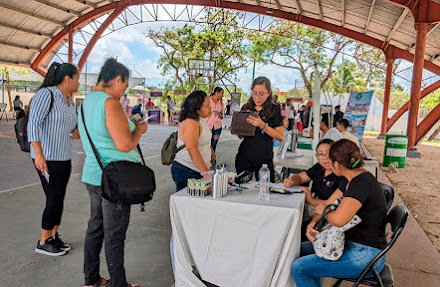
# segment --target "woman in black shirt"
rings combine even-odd
[[[248,116],[247,122],[256,127],[256,131],[254,136],[245,136],[238,150],[235,161],[236,170],[238,174],[246,170],[254,173],[258,180],[258,173],[263,164],[267,164],[270,171],[270,176],[271,182],[274,182],[273,149],[273,139],[281,141],[284,139],[284,131],[280,109],[279,105],[273,102],[271,87],[271,83],[269,79],[265,77],[257,77],[252,84],[252,96],[246,104],[242,107],[242,111],[259,111],[259,117]]]
[[[321,286],[320,281],[322,277],[355,278],[359,276],[368,264],[386,245],[385,235],[386,215],[386,206],[383,192],[373,175],[362,168],[363,164],[363,158],[356,144],[348,140],[343,139],[331,145],[330,154],[333,171],[336,175],[345,177],[348,181],[346,192],[336,190],[326,203],[327,204],[333,203],[337,198],[344,197],[337,209],[326,216],[327,221],[334,226],[341,227],[348,223],[357,214],[363,221],[345,233],[345,249],[341,258],[336,261],[331,261],[320,258],[314,253],[311,242],[303,242],[301,248],[301,257],[292,264],[292,273],[297,287],[306,287]],[[314,241],[318,231],[313,228],[326,205],[321,204],[317,206],[315,216],[308,226],[306,235],[310,241]],[[385,263],[384,256],[376,264],[374,268],[379,274]]]
[[[318,143],[316,150],[316,154],[318,161],[313,167],[296,175],[289,177],[284,180],[284,185],[287,187],[298,186],[312,181],[311,191],[305,187],[299,187],[306,193],[306,200],[310,205],[316,206],[319,204],[324,204],[329,197],[339,188],[341,190],[345,190],[345,186],[347,182],[345,178],[335,175],[332,170],[332,165],[329,156],[330,147],[334,142],[329,139],[324,139]]]

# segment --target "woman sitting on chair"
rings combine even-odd
[[[302,243],[301,250],[301,257],[292,264],[292,274],[297,287],[321,287],[321,278],[325,277],[348,278],[357,278],[375,256],[379,254],[386,245],[385,235],[386,215],[386,208],[384,195],[380,186],[372,174],[363,169],[363,158],[356,144],[348,140],[343,139],[331,145],[329,156],[331,160],[333,173],[338,176],[344,176],[348,181],[347,187],[344,193],[338,189],[332,195],[325,204],[318,205],[315,212],[315,216],[308,226],[306,235],[310,241]],[[322,213],[326,204],[333,203],[336,199],[344,197],[337,209],[326,216],[327,221],[334,226],[340,227],[346,225],[356,214],[360,217],[362,222],[345,232],[345,249],[341,258],[336,261],[331,261],[320,258],[314,252],[312,243],[318,231],[313,228]],[[377,272],[381,271],[385,263],[384,257],[377,262],[374,268]]]
[[[316,154],[318,161],[313,167],[296,175],[289,177],[284,180],[284,185],[287,187],[297,186],[312,181],[311,191],[305,187],[299,187],[306,193],[306,201],[311,205],[316,206],[319,204],[324,204],[326,201],[337,189],[344,190],[347,182],[345,178],[335,175],[332,170],[332,165],[329,156],[330,147],[334,142],[329,139],[324,139],[318,143],[316,150]]]

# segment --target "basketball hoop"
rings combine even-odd
[[[188,65],[189,63],[189,68],[188,73],[190,78],[193,77],[197,78],[199,77],[203,77],[214,78],[215,72],[215,64],[216,64],[215,60],[192,59],[190,59]]]

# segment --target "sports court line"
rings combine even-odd
[[[17,187],[12,188],[10,189],[2,190],[1,189],[0,194],[4,193],[11,192],[21,189],[23,189],[29,187],[40,185],[41,185],[41,182],[36,182],[38,183],[34,183],[30,184]],[[81,173],[74,173],[76,174],[72,174],[71,176],[75,176],[83,174]]]

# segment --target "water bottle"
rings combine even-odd
[[[268,201],[269,199],[269,191],[268,184],[270,180],[270,171],[267,165],[268,164],[263,164],[262,168],[259,171],[259,199],[262,200]]]

